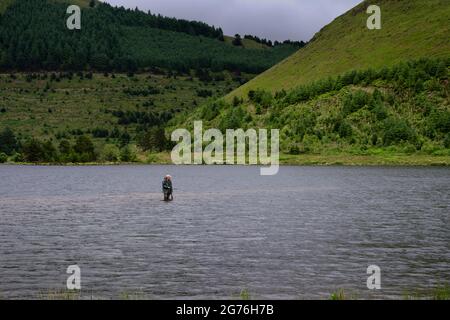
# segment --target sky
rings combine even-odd
[[[226,35],[234,35],[238,33],[242,35],[249,34],[272,40],[310,40],[314,34],[335,18],[352,8],[363,0],[104,0],[112,5],[122,6],[132,8],[137,7],[142,10],[178,18],[202,21],[217,27],[221,27]]]

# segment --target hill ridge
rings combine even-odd
[[[388,0],[378,1],[382,11],[382,30],[367,30],[366,21],[369,16],[365,11],[370,2],[366,0],[337,18],[320,30],[308,45],[258,76],[248,83],[228,95],[229,98],[233,96],[244,96],[251,90],[259,88],[274,92],[283,89],[292,89],[299,85],[331,76],[336,76],[347,71],[354,69],[376,68],[393,65],[399,62],[422,57],[448,57],[450,50],[450,44],[447,37],[450,32],[448,21],[450,14],[450,1],[430,0],[425,3],[419,0]]]
[[[28,0],[26,1],[11,1],[10,5],[0,16],[0,70],[9,71],[13,70],[26,71],[49,70],[53,71],[66,70],[128,71],[145,70],[156,67],[187,73],[191,70],[208,69],[215,71],[227,70],[235,72],[260,73],[297,50],[298,46],[293,44],[283,44],[265,49],[257,48],[236,47],[222,40],[223,30],[201,22],[165,17],[137,10],[133,10],[102,3],[92,9],[83,9],[82,30],[67,30],[64,21],[66,13],[65,1],[55,0]]]

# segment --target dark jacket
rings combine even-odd
[[[162,185],[163,192],[164,191],[170,191],[171,193],[172,189],[172,182],[169,180],[163,180]]]

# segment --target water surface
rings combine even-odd
[[[450,280],[450,168],[316,167],[282,167],[277,176],[261,177],[257,167],[219,166],[134,166],[78,167],[0,166],[0,296],[4,298],[37,298],[42,291],[65,288],[67,267],[75,263],[81,267],[82,293],[97,298],[118,298],[123,293],[140,292],[153,299],[204,298],[226,299],[235,297],[245,287],[254,299],[294,299],[327,298],[335,289],[344,288],[361,298],[401,298],[405,291],[430,288]],[[366,288],[366,268],[374,263],[382,269],[382,290],[373,293]],[[175,201],[168,203],[161,201],[161,178],[169,173],[174,177]]]

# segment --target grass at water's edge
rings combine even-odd
[[[37,295],[37,300],[103,300],[103,299],[92,294],[84,294],[80,291],[76,290],[59,289],[40,291]],[[400,299],[407,300],[450,300],[450,285],[438,285],[438,286],[425,290],[406,291]],[[125,291],[119,294],[119,296],[115,298],[108,298],[114,300],[154,300],[151,295],[146,294],[143,290],[138,290],[136,291]],[[361,298],[355,293],[341,288],[331,293],[329,297],[324,297],[324,299],[340,301],[349,300],[358,300]],[[253,298],[248,289],[242,289],[239,294],[235,294],[230,297],[231,300],[252,300]],[[0,300],[4,299],[0,294]]]
[[[448,284],[446,285],[440,285],[430,290],[423,290],[409,291],[405,292],[404,297],[404,299],[409,300],[450,300],[450,285]]]
[[[288,155],[280,157],[280,163],[283,165],[307,165],[330,166],[334,165],[353,166],[450,166],[450,156],[411,155],[392,154],[384,155],[350,155],[342,154],[340,155],[302,155],[296,156]]]
[[[450,300],[450,285],[439,285],[433,288],[409,291],[405,291],[402,298],[404,300]],[[358,296],[354,293],[351,292],[344,289],[338,289],[331,294],[329,298],[331,300],[358,300]]]
[[[308,154],[302,155],[280,155],[280,165],[285,166],[291,165],[292,166],[450,166],[450,156],[439,156],[416,154],[411,155],[399,154],[363,155],[338,154],[334,155]],[[108,165],[137,165],[141,164],[164,165],[172,165],[173,163],[169,152],[165,153],[154,153],[143,156],[139,156],[137,161],[132,163],[118,162],[102,162],[80,163],[39,163],[39,165],[54,165],[77,166]],[[33,163],[15,163],[9,162],[5,164],[26,165],[37,165]]]

